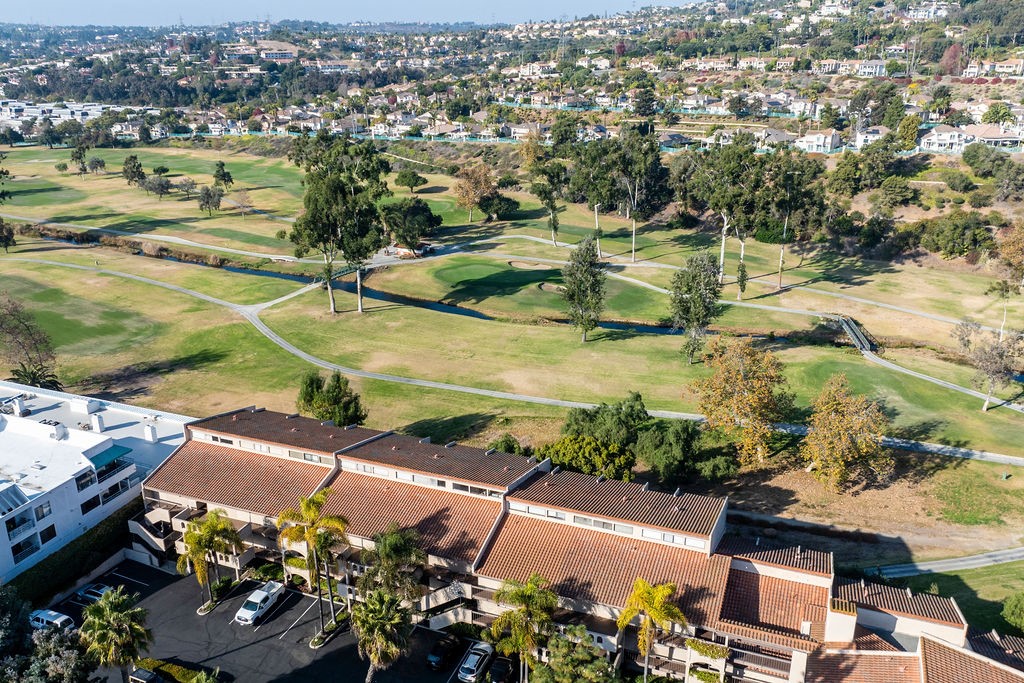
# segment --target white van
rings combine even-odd
[[[75,626],[74,622],[69,616],[50,610],[35,610],[30,615],[30,626],[35,629],[56,628],[67,630],[73,629]]]

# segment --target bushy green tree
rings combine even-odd
[[[856,154],[848,150],[843,152],[834,171],[830,175],[827,184],[829,189],[836,194],[852,197],[860,191],[860,179],[861,175],[860,162]]]
[[[548,660],[538,664],[532,674],[531,680],[535,683],[613,683],[619,679],[613,668],[605,656],[603,650],[595,645],[585,626],[578,625],[568,627],[560,634],[553,635],[547,642]]]
[[[496,192],[495,192],[480,199],[478,206],[488,217],[494,220],[499,220],[507,218],[513,213],[519,210],[520,206],[519,201],[512,197]]]
[[[396,174],[395,183],[399,186],[409,188],[411,193],[415,193],[417,187],[427,184],[428,180],[411,169],[403,169]]]
[[[615,443],[606,443],[589,436],[564,436],[558,440],[541,448],[538,455],[543,458],[550,458],[553,464],[568,470],[615,479],[630,481],[633,477],[632,468],[635,463],[635,456]]]
[[[994,177],[1004,166],[1011,161],[1008,154],[982,143],[972,143],[965,147],[962,154],[962,161],[969,166],[976,175],[982,178]]]
[[[719,301],[722,289],[718,264],[711,253],[705,250],[687,258],[683,268],[674,274],[670,291],[670,315],[673,326],[677,329],[682,328],[687,336],[682,349],[690,364],[703,346],[707,328],[710,324],[722,311]]]
[[[650,416],[639,393],[631,392],[625,400],[612,404],[601,404],[592,408],[573,408],[569,410],[566,422],[562,430],[563,434],[571,436],[589,436],[605,443],[613,443],[625,448],[632,446],[636,441],[640,431],[650,420]]]
[[[562,296],[568,307],[568,314],[571,324],[582,332],[582,341],[586,342],[588,332],[596,327],[604,307],[606,274],[600,261],[593,236],[588,236],[572,251],[568,262],[562,270],[564,287]]]
[[[128,184],[133,185],[140,186],[145,179],[146,175],[138,158],[137,155],[129,155],[124,161],[122,169],[122,174]]]
[[[1024,631],[1024,592],[1020,592],[1012,595],[1004,601],[1002,612],[1003,618],[1011,625],[1020,630]]]
[[[347,379],[335,370],[326,382],[317,370],[309,370],[301,379],[299,393],[297,399],[297,406],[300,411],[320,420],[329,420],[338,426],[360,425],[364,423],[368,414],[361,404],[360,396],[352,390]]]
[[[394,240],[410,249],[414,249],[424,238],[429,237],[442,222],[442,218],[433,212],[429,204],[418,197],[404,198],[394,203],[381,206],[381,215]]]

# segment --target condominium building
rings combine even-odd
[[[5,527],[0,534],[0,581],[6,582],[41,561],[137,497],[143,477],[184,442],[184,425],[190,418],[0,381],[0,519]]]
[[[559,598],[557,625],[582,624],[611,661],[622,667],[638,661],[637,631],[615,625],[636,578],[676,584],[674,599],[689,621],[657,636],[649,659],[654,672],[681,679],[698,670],[731,681],[888,681],[924,683],[958,680],[1024,682],[1024,656],[987,657],[1006,644],[997,634],[973,634],[954,600],[836,575],[830,553],[727,534],[727,499],[691,493],[654,491],[643,485],[559,470],[552,462],[356,427],[345,428],[298,416],[249,407],[193,422],[186,427],[186,441],[142,484],[146,511],[134,524],[137,548],[161,555],[177,545],[188,523],[220,509],[234,522],[246,546],[241,553],[218,558],[238,570],[258,557],[279,561],[282,555],[302,555],[303,547],[279,547],[276,523],[280,511],[329,486],[324,512],[347,517],[349,547],[340,550],[335,571],[350,586],[364,569],[359,553],[392,523],[416,530],[428,559],[418,621],[436,629],[458,622],[487,626],[505,609],[495,601],[495,592],[507,580],[525,581],[534,572],[546,577]],[[349,599],[360,598],[353,589],[341,586]]]

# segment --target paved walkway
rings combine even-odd
[[[1024,547],[1013,548],[957,558],[927,562],[885,566],[879,569],[879,574],[885,578],[899,578],[931,573],[955,572],[1011,562],[1024,561]]]
[[[187,288],[138,275],[91,266],[40,259],[7,257],[0,260],[40,264],[80,270],[129,279],[190,296],[233,311],[247,320],[262,334],[282,349],[316,366],[348,375],[413,386],[478,395],[497,399],[566,408],[591,408],[597,404],[514,393],[367,371],[330,362],[303,351],[276,333],[260,319],[259,315],[263,310],[320,287],[319,283],[309,284],[274,300],[250,305],[236,304]],[[886,437],[889,444],[915,451],[1024,467],[1024,459],[996,453]],[[651,416],[670,419],[704,420],[703,415],[671,411],[650,411]],[[778,425],[779,430],[800,434],[806,433],[806,427],[798,425]]]

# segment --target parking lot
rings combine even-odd
[[[128,591],[141,593],[140,605],[148,610],[147,626],[153,631],[153,643],[147,655],[161,660],[221,670],[221,681],[280,683],[319,680],[363,680],[369,666],[359,658],[353,633],[341,633],[319,650],[309,649],[308,642],[319,627],[316,599],[291,590],[254,626],[243,626],[233,622],[234,614],[249,593],[260,585],[255,581],[244,581],[212,612],[204,616],[195,614],[202,601],[195,577],[178,577],[132,562],[125,562],[96,581],[113,586],[124,585]],[[377,674],[374,680],[386,683],[447,683],[454,680],[455,663],[446,671],[432,672],[425,665],[425,656],[441,634],[417,628],[414,632],[409,653],[387,670]],[[80,625],[82,604],[73,598],[57,605],[55,609],[69,615]],[[121,680],[118,673],[107,678],[112,683]]]

